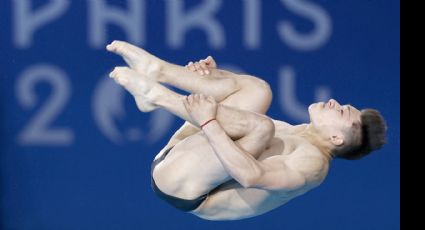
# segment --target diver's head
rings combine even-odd
[[[333,157],[351,160],[358,160],[383,147],[386,142],[386,136],[387,128],[385,120],[377,110],[368,109],[361,111],[350,105],[341,106],[337,101],[333,99],[326,103],[317,103],[310,106],[309,110],[311,121],[311,126],[315,134],[322,143],[331,153]]]

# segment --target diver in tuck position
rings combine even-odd
[[[210,57],[205,60],[183,67],[168,63],[139,48],[124,42],[116,41],[106,47],[109,51],[118,54],[124,58],[130,67],[118,67],[109,75],[134,96],[138,108],[143,112],[150,112],[160,107],[187,121],[175,134],[164,149],[158,154],[152,166],[152,187],[159,197],[180,210],[191,213],[201,218],[209,220],[239,220],[264,214],[317,187],[324,181],[328,173],[330,162],[336,158],[352,160],[360,159],[385,145],[386,123],[378,111],[369,109],[361,111],[350,105],[341,106],[336,100],[313,104],[309,108],[311,123],[294,126],[265,116],[271,104],[272,94],[270,87],[265,81],[255,77],[236,74],[218,69],[214,60]],[[179,95],[161,84],[167,84],[191,93],[190,96]]]

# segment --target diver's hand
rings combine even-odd
[[[185,67],[194,72],[200,73],[198,74],[202,75],[210,75],[212,69],[216,69],[217,68],[217,64],[213,57],[210,56],[204,60],[200,60],[199,62],[191,62]]]
[[[214,98],[214,97],[210,96],[206,96],[201,94],[194,94],[187,97],[183,97],[183,101],[186,109],[189,114],[193,120],[195,122],[200,126],[204,124],[206,122],[212,119],[215,119],[217,115],[218,105],[218,104]]]

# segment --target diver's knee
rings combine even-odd
[[[261,137],[265,142],[271,141],[275,136],[275,130],[276,130],[274,122],[270,119],[265,117],[266,118],[259,120],[255,129],[256,131]]]

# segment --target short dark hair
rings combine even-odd
[[[359,145],[351,146],[338,151],[336,154],[337,158],[348,160],[359,160],[369,155],[373,152],[380,149],[385,145],[387,141],[386,137],[387,133],[387,124],[385,120],[379,111],[372,109],[367,109],[362,111],[361,119],[360,128],[361,141]]]

